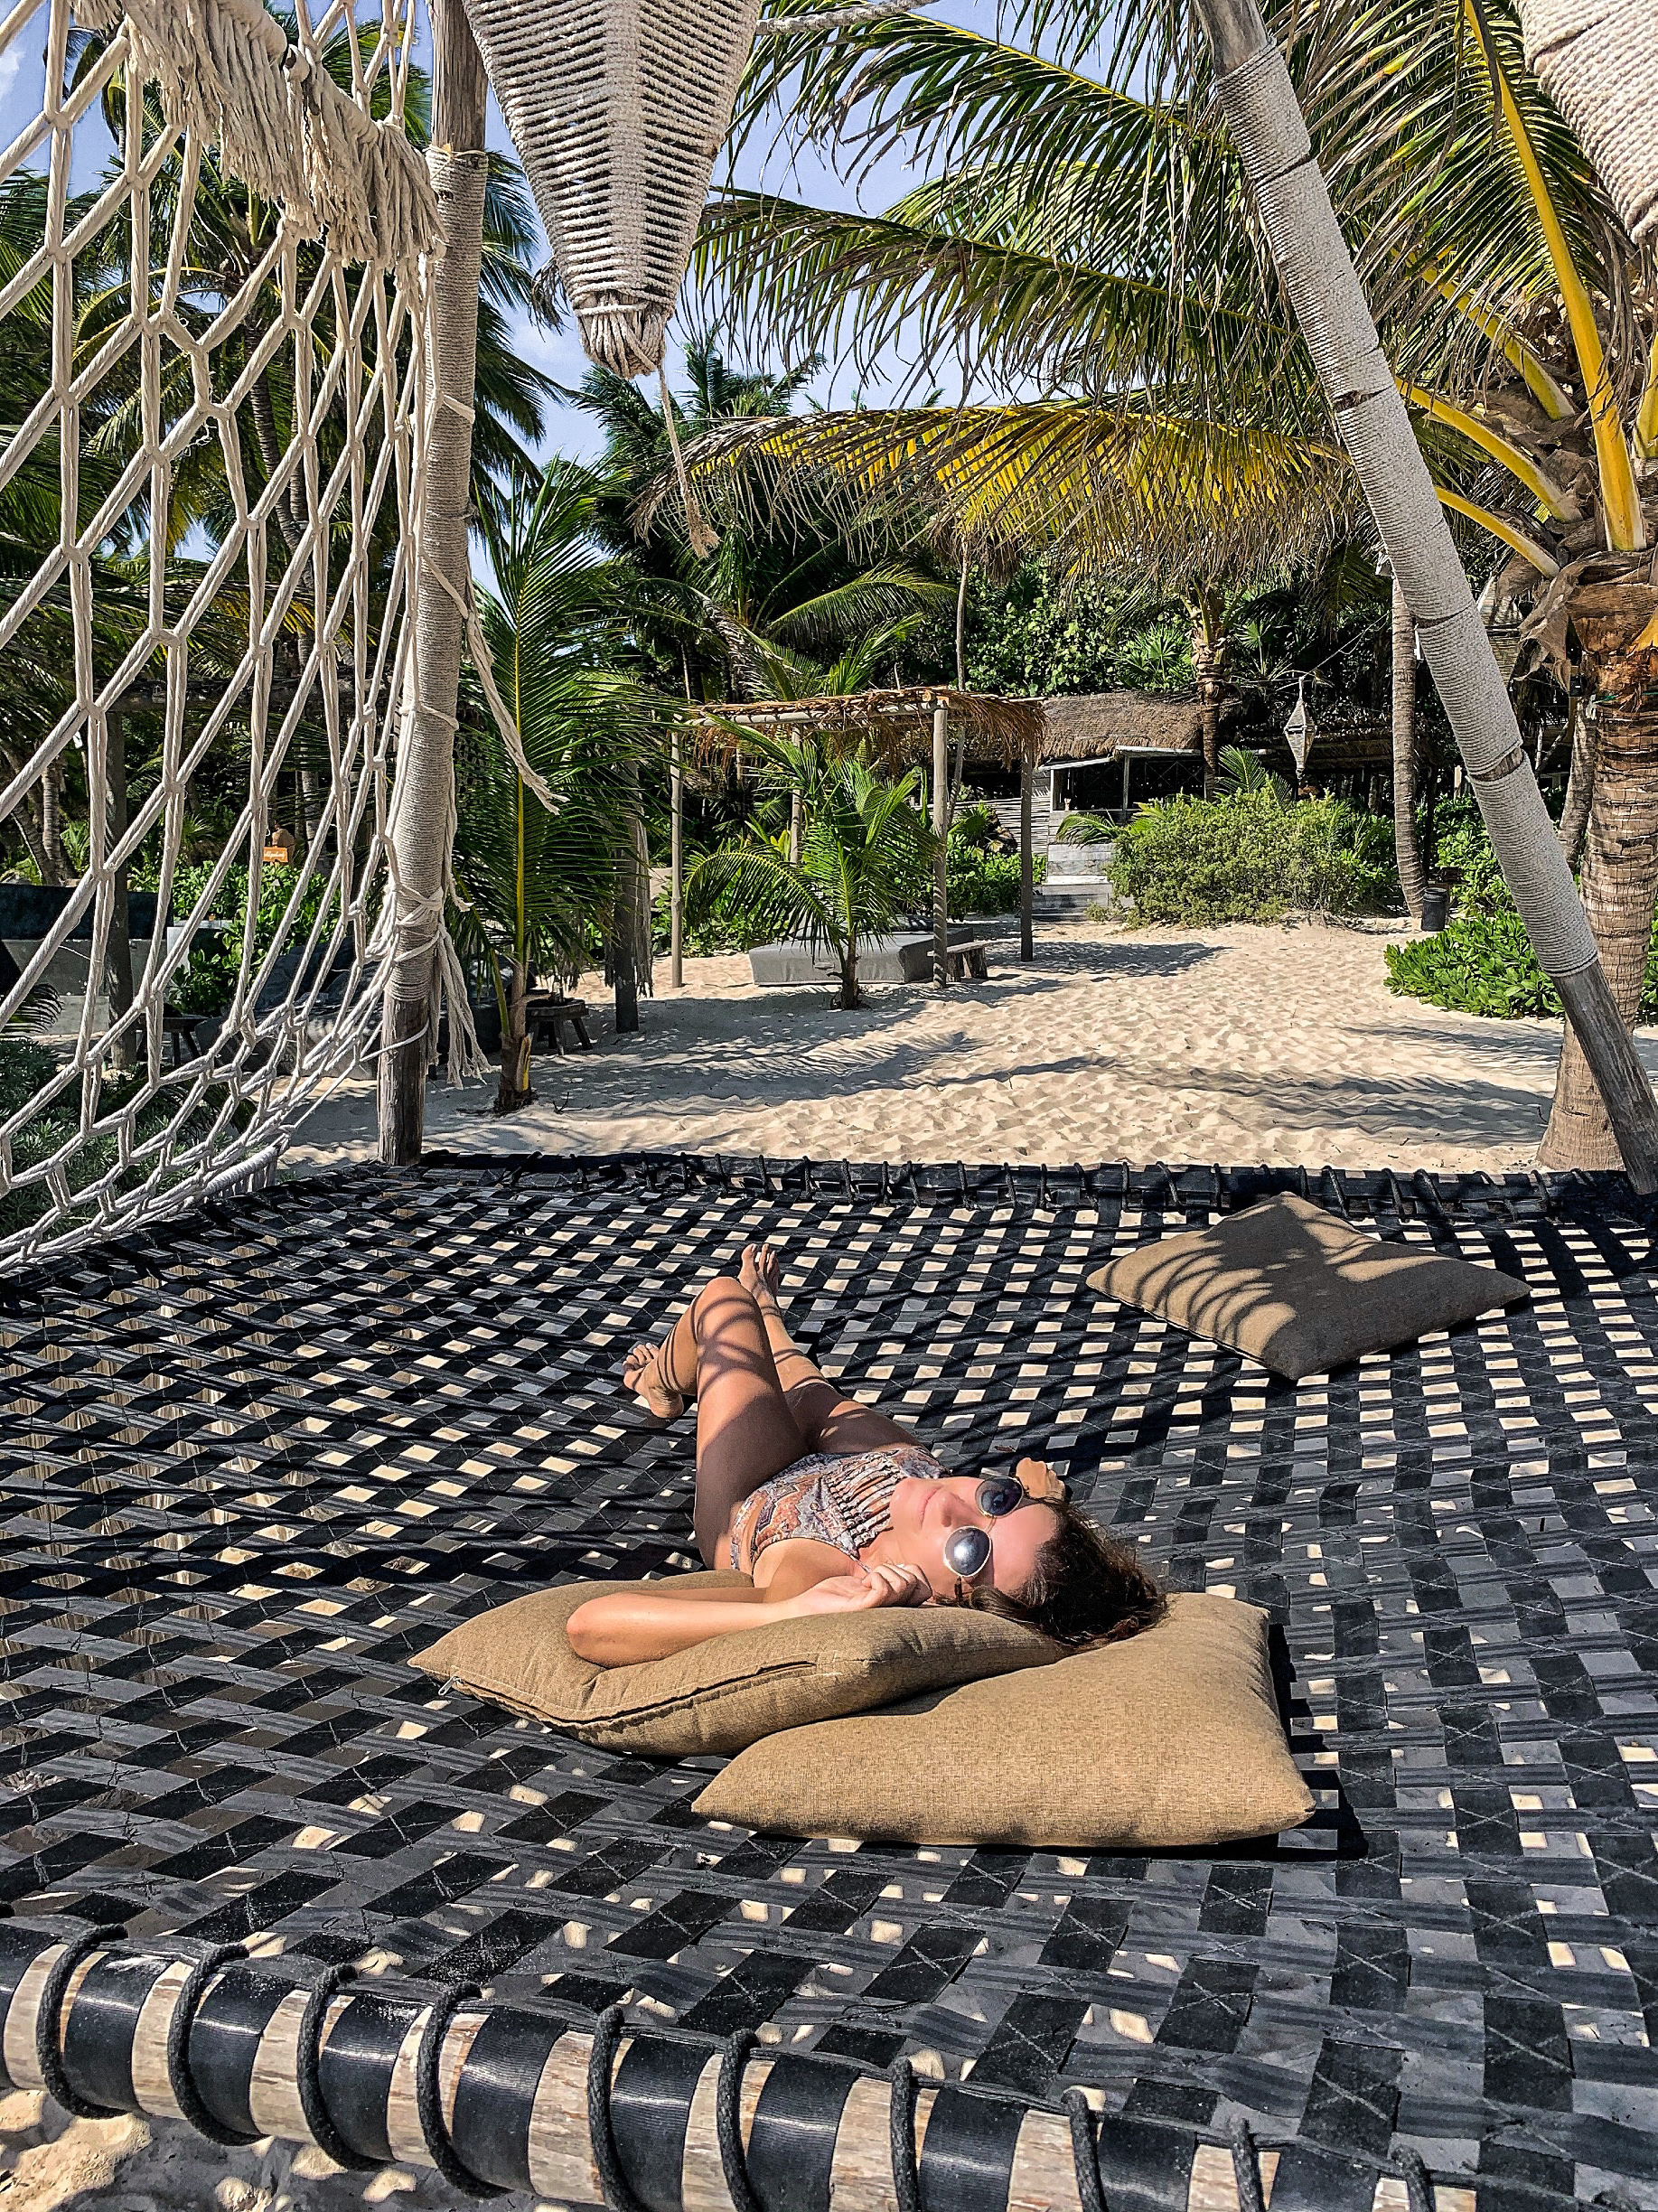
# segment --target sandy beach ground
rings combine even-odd
[[[754,987],[745,957],[687,961],[684,989],[670,990],[662,961],[637,1036],[615,1036],[602,979],[585,979],[595,1051],[534,1062],[535,1105],[504,1120],[491,1113],[493,1083],[454,1090],[436,1080],[428,1096],[427,1146],[471,1153],[527,1150],[575,1153],[647,1148],[873,1160],[1284,1164],[1502,1170],[1529,1162],[1546,1125],[1560,1032],[1556,1022],[1496,1022],[1445,1012],[1386,990],[1383,948],[1399,935],[1386,926],[1299,923],[1130,932],[1083,925],[1039,931],[1035,962],[1021,967],[1013,940],[994,943],[988,980],[939,992],[923,985],[880,989],[856,1013],[834,1011],[827,989]],[[314,1113],[286,1158],[289,1173],[373,1158],[376,1143],[371,1082],[356,1081]],[[1657,1036],[1642,1040],[1649,1064],[1658,1068]]]

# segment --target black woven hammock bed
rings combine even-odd
[[[638,1158],[440,1163],[283,1185],[10,1284],[0,1304],[5,1526],[4,1761],[13,1795],[0,1879],[0,2066],[71,2109],[180,2115],[219,2140],[308,2136],[343,2163],[424,2162],[455,2186],[660,2212],[925,2212],[1222,2207],[1277,2212],[1537,2212],[1574,2202],[1658,2207],[1658,1622],[1652,1467],[1658,1366],[1652,1220],[1618,1180],[840,1167]],[[448,1624],[525,1586],[688,1566],[688,1424],[658,1429],[619,1391],[620,1352],[759,1233],[786,1246],[796,1327],[826,1364],[881,1385],[960,1465],[1044,1452],[1182,1589],[1224,1589],[1268,1607],[1282,1628],[1292,1743],[1321,1810],[1284,1839],[1203,1855],[1096,1856],[802,1842],[709,1826],[688,1809],[713,1761],[669,1766],[601,1752],[440,1689],[406,1663]],[[1114,1243],[1172,1233],[1278,1188],[1530,1279],[1531,1306],[1296,1387],[1084,1289]]]

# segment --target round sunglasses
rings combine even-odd
[[[961,1579],[970,1579],[982,1570],[991,1557],[992,1541],[988,1529],[968,1524],[952,1532],[943,1546],[943,1561],[948,1569]],[[1028,1501],[1028,1493],[1016,1476],[1009,1475],[986,1477],[979,1483],[975,1495],[977,1509],[989,1519],[1003,1518]]]

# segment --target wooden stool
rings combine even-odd
[[[169,1045],[172,1049],[172,1064],[175,1069],[183,1067],[188,1060],[196,1056],[194,1033],[198,1016],[183,1013],[173,1008],[164,1008],[163,1017],[163,1043],[164,1058]]]
[[[566,1049],[560,1033],[561,1025],[567,1023],[574,1030],[582,1050],[592,1050],[592,1042],[585,1026],[587,1009],[584,1000],[566,998],[557,993],[533,992],[526,996],[526,1014],[531,1036],[539,1041],[544,1037],[550,1039],[554,1052],[564,1057]]]

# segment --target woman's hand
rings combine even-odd
[[[796,1619],[833,1613],[854,1612],[894,1606],[916,1607],[930,1603],[934,1593],[922,1569],[911,1565],[884,1562],[857,1565],[847,1574],[829,1577],[782,1603],[776,1610]]]

